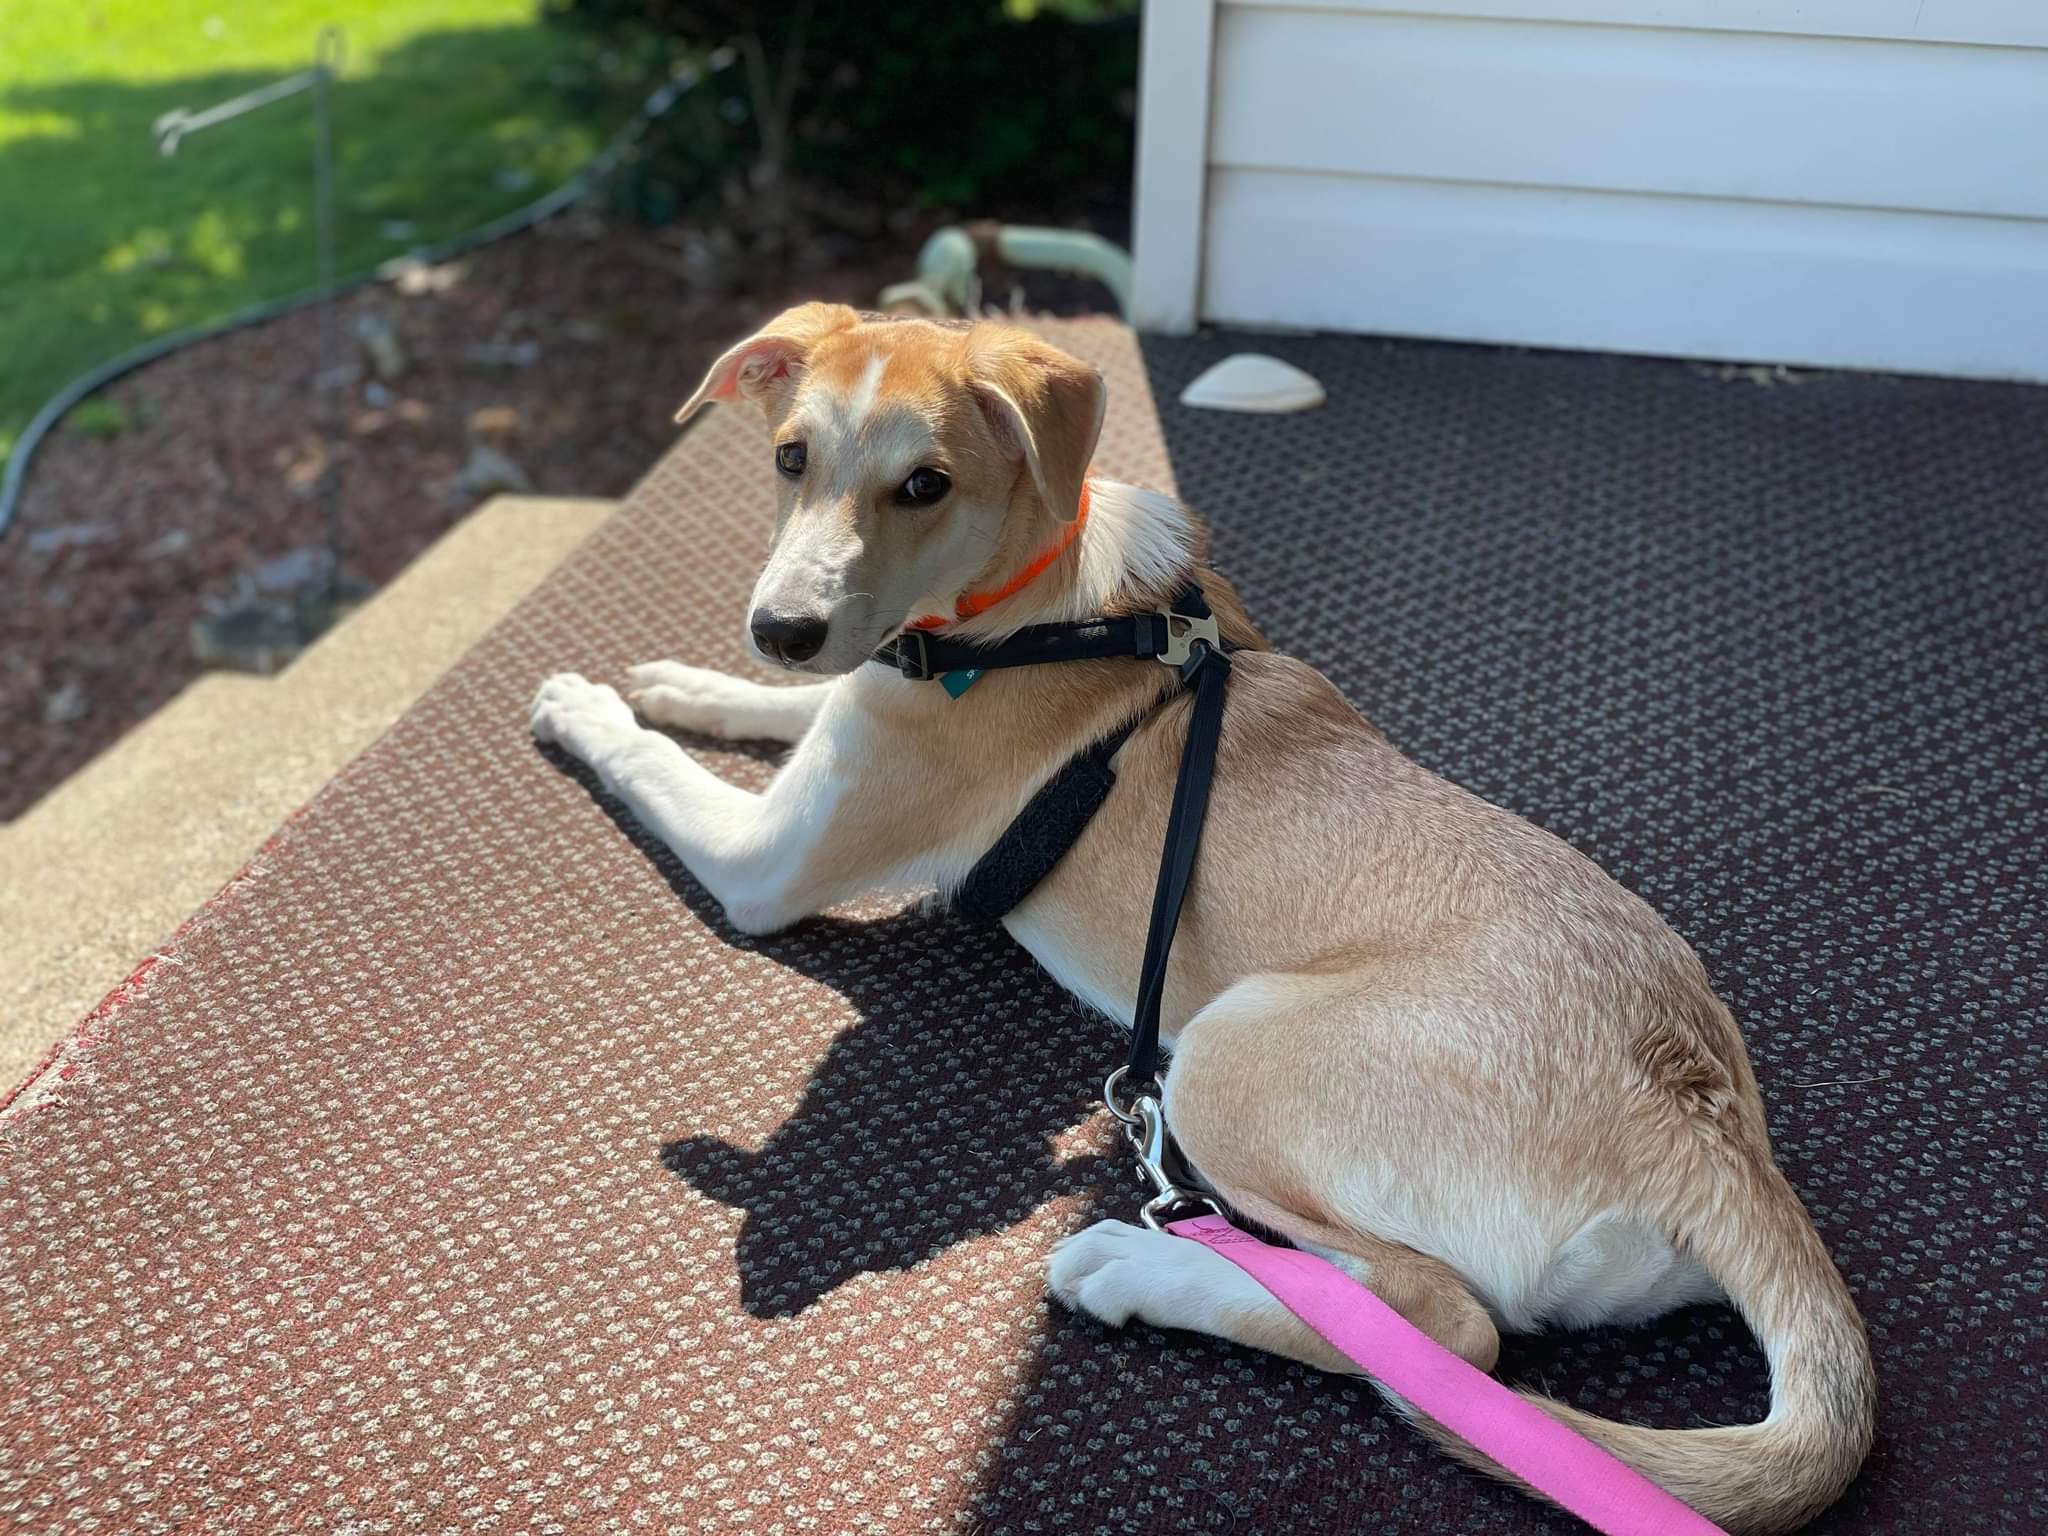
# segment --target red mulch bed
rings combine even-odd
[[[503,452],[541,494],[620,496],[674,437],[671,415],[712,353],[784,303],[818,296],[872,305],[881,286],[910,277],[921,229],[858,252],[822,249],[771,280],[707,271],[703,244],[684,229],[651,230],[579,211],[429,272],[427,281],[365,289],[341,301],[344,353],[358,375],[344,388],[339,493],[352,573],[381,584],[484,497],[455,483],[477,443]],[[0,821],[9,820],[195,677],[188,632],[207,595],[228,590],[239,571],[323,538],[316,484],[324,452],[313,409],[318,314],[311,309],[185,349],[118,382],[103,393],[134,425],[106,439],[63,428],[43,445],[0,556]],[[374,310],[395,326],[408,366],[380,390],[353,333],[356,319]]]

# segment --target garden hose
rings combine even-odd
[[[1135,276],[1132,259],[1122,248],[1092,232],[986,221],[940,229],[929,238],[919,254],[915,279],[884,289],[879,303],[884,310],[915,309],[934,315],[965,315],[975,313],[981,301],[980,263],[984,261],[1021,269],[1053,270],[1093,277],[1109,289],[1126,321],[1131,314]]]
[[[680,66],[668,81],[648,96],[633,117],[594,157],[557,188],[518,209],[439,244],[417,248],[340,279],[330,288],[317,287],[241,309],[222,319],[155,339],[106,361],[67,383],[38,410],[24,429],[0,477],[0,538],[11,525],[30,460],[43,439],[76,404],[120,377],[187,346],[296,311],[331,295],[336,297],[372,283],[388,281],[419,266],[445,262],[544,221],[580,200],[637,140],[650,123],[666,115],[688,91],[731,66],[732,50],[722,49],[710,56],[703,68]]]

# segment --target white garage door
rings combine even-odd
[[[2048,379],[2048,0],[1400,0],[1148,0],[1136,223],[1141,324],[1179,330],[1203,320],[1981,376]]]

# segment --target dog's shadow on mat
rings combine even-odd
[[[663,1163],[696,1191],[746,1213],[736,1251],[743,1307],[756,1317],[791,1317],[861,1272],[906,1268],[966,1240],[1005,1230],[1060,1194],[1122,1189],[1121,1170],[1097,1154],[1059,1158],[1054,1141],[1091,1115],[1102,1076],[1121,1059],[1122,1045],[1112,1025],[1086,1014],[999,929],[936,912],[906,911],[868,921],[821,916],[764,939],[741,935],[669,850],[645,832],[581,765],[551,750],[546,754],[578,780],[721,941],[762,954],[834,989],[861,1017],[826,1049],[796,1109],[757,1152],[705,1135],[683,1137],[662,1147]]]
[[[1142,1192],[1120,1149],[1060,1158],[1054,1142],[1092,1114],[1102,1073],[1122,1057],[1120,1033],[1081,1009],[998,928],[913,910],[866,921],[824,916],[761,940],[736,933],[704,889],[579,764],[549,749],[721,941],[762,954],[834,989],[861,1015],[818,1060],[799,1105],[756,1152],[708,1135],[683,1136],[660,1149],[663,1163],[694,1190],[746,1213],[734,1253],[746,1312],[764,1318],[795,1316],[858,1273],[906,1268],[955,1244],[1012,1227],[1053,1197],[1080,1193],[1105,1214],[1131,1215]],[[1151,1410],[1145,1382],[1170,1358],[1175,1382],[1255,1384],[1277,1407],[1276,1437],[1225,1456],[1217,1473],[1250,1480],[1232,1495],[1283,1530],[1349,1529],[1358,1459],[1394,1453],[1419,1476],[1436,1454],[1400,1434],[1385,1442],[1377,1399],[1354,1383],[1212,1340],[1133,1329],[1112,1333],[1080,1320],[1041,1339],[1043,1372],[1085,1401]],[[1767,1408],[1762,1359],[1739,1322],[1722,1307],[1695,1307],[1642,1328],[1508,1340],[1501,1371],[1506,1380],[1557,1387],[1592,1408],[1669,1424],[1699,1423],[1702,1407],[1753,1420]],[[1038,1386],[1014,1406],[973,1502],[996,1528],[1046,1518],[1046,1529],[1124,1530],[1132,1454],[1151,1470],[1154,1529],[1241,1529],[1232,1504],[1176,1466],[1177,1427],[1151,1427],[1139,1449],[1089,1438],[1049,1447],[1036,1430],[1060,1412]],[[1302,1463],[1289,1426],[1329,1419],[1341,1432],[1327,1450]],[[1505,1517],[1527,1515],[1515,1494],[1483,1495]],[[1271,1487],[1251,1474],[1269,1460],[1294,1468]],[[1444,1465],[1431,1475],[1462,1484],[1467,1475]],[[1076,1488],[1101,1490],[1075,1506]]]

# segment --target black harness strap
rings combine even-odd
[[[910,630],[877,649],[873,658],[894,666],[912,680],[925,680],[950,671],[1013,667],[1079,659],[1154,658],[1165,654],[1170,644],[1169,623],[1163,614],[1149,613],[1121,617],[1028,626],[989,646]]]
[[[995,922],[1015,907],[1049,874],[1079,838],[1117,781],[1109,763],[1137,725],[1136,719],[1073,757],[1043,786],[970,871],[953,896],[953,906],[971,916]]]
[[[1199,586],[1190,581],[1165,612],[1029,627],[989,646],[911,631],[877,650],[876,658],[918,681],[947,673],[1110,657],[1171,658],[1178,663],[1179,681],[1167,696],[1192,688],[1194,699],[1179,765],[1159,874],[1154,891],[1134,1018],[1126,1086],[1138,1088],[1156,1081],[1159,1019],[1170,951],[1198,852],[1213,778],[1230,664]],[[1136,719],[1070,759],[1037,793],[967,876],[953,902],[974,916],[996,920],[1020,903],[1072,847],[1116,783],[1108,763],[1136,727]]]
[[[1224,653],[1199,642],[1182,671],[1182,685],[1194,684],[1195,698],[1181,757],[1149,923],[1133,1029],[1127,1086],[1135,1088],[1155,1081],[1158,1062],[1159,1017],[1169,954],[1200,844],[1215,767],[1230,662]]]

